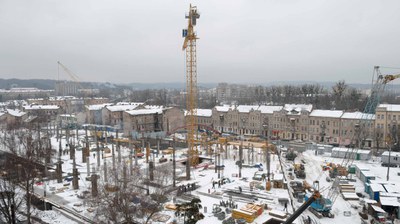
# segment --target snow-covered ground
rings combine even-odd
[[[243,178],[238,177],[239,169],[234,160],[239,160],[238,148],[229,144],[227,153],[221,152],[221,163],[225,166],[220,174],[220,178],[229,178],[231,182],[220,186],[217,184],[213,186],[212,181],[218,180],[218,175],[213,168],[206,169],[200,168],[191,170],[191,181],[177,182],[177,186],[195,183],[200,187],[189,193],[201,198],[205,218],[197,223],[201,224],[222,223],[212,214],[212,209],[215,203],[219,205],[221,200],[227,201],[231,199],[225,191],[239,191],[239,186],[243,191],[243,193],[255,196],[258,200],[248,199],[237,195],[232,198],[239,208],[250,202],[268,204],[268,209],[253,222],[262,223],[270,218],[269,210],[284,211],[284,204],[277,199],[289,199],[288,211],[289,215],[302,204],[293,199],[288,190],[273,188],[269,191],[257,189],[250,190],[253,174],[258,171],[258,168],[243,167],[241,172]],[[35,186],[35,193],[42,195],[46,190],[46,199],[74,213],[79,216],[95,220],[95,214],[82,199],[77,197],[83,191],[90,191],[91,183],[85,180],[88,175],[86,163],[82,163],[82,151],[76,151],[76,166],[80,174],[79,190],[73,190],[71,185],[63,186],[67,182],[57,183],[55,179],[48,181],[44,184]],[[329,154],[315,156],[314,151],[305,151],[296,158],[295,163],[305,162],[306,180],[311,184],[317,179],[320,184],[320,188],[323,195],[327,194],[333,182],[327,182],[328,171],[322,171],[321,165],[327,162],[341,163],[343,159],[332,158]],[[335,216],[334,219],[326,218],[318,219],[310,211],[305,211],[302,216],[311,216],[318,223],[360,223],[358,212],[352,204],[358,205],[359,201],[345,201],[340,194],[333,205],[332,212]],[[260,148],[254,148],[254,156],[251,152],[246,146],[243,151],[244,164],[251,164],[262,163],[266,174],[265,156]],[[105,154],[103,159],[100,155],[100,163],[98,163],[98,155],[94,152],[90,152],[90,173],[94,170],[101,175],[105,159],[108,167],[112,165],[112,159],[111,154]],[[271,155],[271,176],[283,174],[288,178],[288,169],[291,163],[282,159],[283,171],[277,155]],[[371,172],[376,173],[378,179],[386,180],[386,168],[381,167],[378,159],[374,158],[374,161],[354,161],[354,164],[361,164],[370,168]],[[55,211],[48,211],[36,214],[45,221],[51,223],[74,223],[74,221],[67,222],[68,218]],[[63,164],[63,174],[72,173],[73,163],[68,154],[61,156]],[[121,146],[121,157],[123,161],[128,163],[130,149]],[[169,222],[176,219],[179,224],[183,220],[175,217],[174,212],[166,209],[160,213],[170,216]],[[356,192],[364,192],[363,183],[354,176]],[[392,181],[400,181],[400,176],[397,176],[398,168],[393,168],[390,175]],[[174,192],[169,195],[171,204],[175,200],[181,200]],[[51,146],[58,151],[59,143],[53,137]],[[149,159],[155,161],[157,167],[160,156],[151,155]],[[185,149],[178,149],[177,154],[177,160],[185,153]],[[146,167],[145,159],[138,159],[139,166]],[[65,149],[66,139],[62,138],[61,146]],[[184,172],[184,167],[177,162],[178,168]],[[345,211],[350,211],[352,215],[348,216],[343,215]],[[169,164],[172,155],[165,155]],[[80,131],[80,139],[83,139],[84,132]],[[265,187],[266,182],[261,180],[260,184]],[[115,149],[116,162],[119,154]],[[201,156],[208,157],[204,151]],[[104,145],[111,149],[111,144]],[[297,223],[301,223],[298,218]]]

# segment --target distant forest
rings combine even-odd
[[[31,79],[27,80],[17,79],[0,79],[0,89],[9,89],[13,87],[27,88],[28,87],[34,87],[39,89],[50,90],[55,88],[55,84],[56,80],[44,79]]]

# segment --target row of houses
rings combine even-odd
[[[354,137],[357,131],[367,147],[383,146],[393,127],[398,127],[397,121],[400,121],[400,105],[381,104],[377,107],[375,115],[364,114],[360,112],[347,112],[339,110],[327,110],[313,109],[312,105],[304,104],[286,104],[282,106],[256,105],[231,105],[217,106],[212,109],[197,109],[197,115],[200,128],[205,126],[220,132],[239,135],[258,136],[280,139],[298,140],[337,145],[344,145],[355,144]],[[77,114],[78,123],[85,123],[107,125],[113,126],[121,130],[126,134],[148,133],[162,131],[167,133],[184,126],[184,112],[178,108],[146,105],[142,103],[123,102],[112,104],[102,98],[92,102],[101,102],[97,104],[86,104],[83,112]],[[58,115],[66,112],[65,108],[68,107],[65,100],[55,98],[43,100],[31,100],[29,105],[23,106],[21,110],[29,116],[45,117],[49,120],[53,120]],[[361,124],[365,124],[363,130],[356,130]],[[41,102],[49,104],[37,104]]]
[[[386,104],[379,104],[375,114],[367,114],[359,112],[348,112],[340,110],[327,110],[313,109],[312,105],[302,104],[286,104],[283,106],[247,106],[243,105],[233,106],[217,106],[212,109],[212,123],[216,129],[222,132],[231,132],[240,135],[256,135],[274,138],[309,141],[318,142],[336,145],[343,145],[356,144],[354,136],[358,134],[365,147],[374,147],[378,146],[383,147],[388,137],[392,132],[393,128],[399,129],[400,113],[400,105]]]

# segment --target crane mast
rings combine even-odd
[[[190,5],[189,14],[185,16],[188,21],[188,25],[187,29],[184,29],[183,32],[184,41],[182,49],[186,51],[186,89],[187,93],[186,100],[186,106],[187,110],[186,117],[187,134],[188,150],[188,156],[186,166],[186,179],[189,180],[190,178],[190,166],[198,165],[198,150],[195,144],[195,137],[197,133],[197,72],[196,49],[196,39],[198,39],[194,30],[194,26],[196,25],[196,21],[200,16],[197,11],[197,7]]]

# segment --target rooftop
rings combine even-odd
[[[343,111],[341,110],[320,110],[316,109],[311,112],[309,116],[312,117],[326,117],[335,118],[339,118],[343,115]]]

